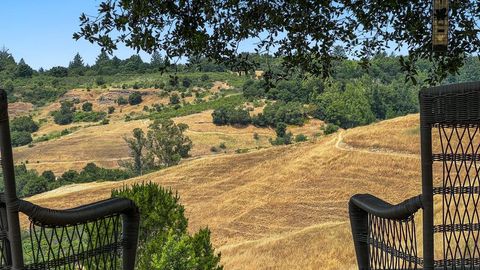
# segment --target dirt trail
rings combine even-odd
[[[390,150],[378,148],[374,149],[366,148],[356,148],[349,145],[343,141],[343,135],[347,132],[343,130],[338,132],[338,134],[336,138],[335,137],[336,141],[335,147],[340,150],[345,151],[351,151],[363,153],[370,153],[374,154],[387,155],[399,157],[404,157],[411,158],[420,159],[420,156],[416,154],[397,152]]]

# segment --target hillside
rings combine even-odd
[[[134,128],[143,128],[145,131],[152,121],[148,119],[125,121],[125,115],[141,115],[144,107],[156,104],[168,104],[168,98],[158,96],[158,91],[151,89],[133,90],[111,89],[99,89],[88,91],[84,89],[74,89],[67,92],[61,99],[68,100],[76,99],[82,102],[92,102],[94,110],[105,111],[111,106],[115,107],[115,112],[109,115],[109,124],[105,125],[85,122],[58,125],[54,123],[50,116],[51,112],[59,109],[60,104],[56,102],[42,108],[35,112],[34,119],[38,121],[44,121],[39,130],[32,135],[34,139],[68,129],[74,130],[71,134],[43,142],[35,142],[31,145],[14,148],[16,163],[27,162],[27,168],[39,171],[52,170],[55,174],[59,175],[68,170],[81,170],[88,162],[93,162],[102,167],[113,168],[119,167],[119,161],[129,160],[129,150],[123,137],[130,136]],[[262,128],[251,125],[247,126],[218,126],[212,123],[212,110],[207,110],[202,112],[173,118],[174,122],[187,124],[189,128],[185,133],[193,141],[193,147],[190,153],[192,158],[196,158],[208,155],[219,154],[211,151],[211,147],[217,147],[221,143],[225,143],[226,149],[222,149],[221,153],[233,153],[239,149],[249,151],[262,148],[272,147],[268,139],[275,137],[275,131],[270,128]],[[316,119],[310,119],[304,126],[292,126],[288,129],[295,135],[302,133],[313,139],[319,133],[323,122]],[[143,92],[143,103],[132,106],[128,105],[122,106],[116,104],[115,100],[120,96],[125,96],[134,91]],[[231,86],[223,82],[218,81],[206,92],[213,94],[223,90],[229,90]],[[252,113],[262,112],[263,107],[256,107]],[[187,97],[186,101],[191,101],[192,97]],[[258,138],[254,139],[254,133],[258,134]],[[16,103],[15,107],[20,107]]]
[[[190,229],[194,230],[207,225],[212,231],[213,243],[222,253],[222,261],[226,269],[354,269],[355,260],[348,221],[347,202],[350,196],[356,193],[372,193],[392,202],[399,202],[420,192],[420,168],[418,154],[418,115],[406,116],[340,132],[308,142],[288,146],[274,147],[243,154],[229,154],[206,156],[184,162],[177,166],[122,182],[107,182],[68,186],[29,198],[34,202],[49,207],[70,207],[108,197],[112,188],[138,182],[151,181],[178,190],[190,221]]]

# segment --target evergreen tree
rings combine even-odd
[[[23,58],[22,58],[16,67],[15,72],[15,77],[26,78],[30,78],[33,74],[33,70],[30,66],[26,64]]]
[[[150,66],[155,69],[160,69],[165,68],[165,61],[158,51],[154,51],[151,57],[150,64]]]
[[[83,60],[79,53],[77,53],[74,57],[72,61],[69,63],[69,67],[67,68],[71,69],[80,68],[85,68]]]
[[[95,65],[100,67],[102,66],[106,66],[110,60],[110,59],[107,53],[103,51],[97,56],[96,60]]]
[[[12,73],[15,71],[16,65],[15,59],[13,57],[9,52],[7,48],[3,47],[0,51],[0,72]]]
[[[83,60],[79,53],[77,53],[74,57],[74,58],[69,64],[68,68],[72,74],[80,75],[84,75],[85,67]]]

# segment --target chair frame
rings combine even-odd
[[[122,252],[123,257],[121,265],[123,270],[134,270],[138,237],[138,233],[140,217],[138,209],[132,201],[124,198],[113,198],[66,210],[58,210],[48,209],[18,198],[16,192],[14,165],[9,124],[7,93],[0,88],[0,150],[4,181],[4,193],[0,195],[0,203],[3,207],[0,213],[1,219],[7,222],[6,227],[0,233],[6,235],[0,238],[3,242],[3,247],[0,251],[4,257],[4,264],[0,268],[20,270],[25,269],[63,269],[68,264],[79,264],[78,260],[100,255],[93,250],[83,254],[74,254],[69,257],[53,262],[38,263],[30,266],[25,264],[24,260],[19,213],[23,213],[29,218],[32,225],[44,228],[65,228],[65,226],[77,226],[91,222],[96,222],[115,215],[123,219],[122,225],[121,240],[118,241],[118,245]],[[103,255],[108,247],[99,247]],[[117,245],[114,252],[117,252]]]
[[[468,136],[480,136],[478,132],[480,128],[480,82],[470,82],[422,89],[419,94],[420,108],[420,126],[422,194],[396,205],[392,205],[372,195],[366,194],[356,194],[349,200],[349,214],[358,266],[360,270],[375,269],[421,269],[451,269],[480,269],[479,239],[480,229],[477,219],[480,194],[480,188],[476,179],[480,178],[479,165],[475,163],[478,158],[480,146],[472,137],[468,137],[468,149],[459,148],[465,133],[461,134],[457,146],[446,151],[442,145],[442,154],[435,154],[432,149],[432,129],[450,128],[455,131],[459,129],[468,130]],[[414,216],[419,209],[423,209],[423,258],[417,257]],[[441,225],[434,225],[434,197],[437,193],[444,195],[442,209],[443,219]],[[438,161],[443,161],[443,187],[433,187],[433,164]],[[443,231],[443,258],[435,260],[434,253],[435,243],[434,234]],[[448,220],[445,216],[448,211],[463,212],[476,212],[470,216],[462,216],[461,223],[456,216]],[[468,200],[462,201],[464,208],[459,210],[459,203],[455,200],[453,205],[449,202],[445,211],[445,199],[457,196],[463,199],[468,196]],[[467,239],[455,239],[445,242],[447,232],[451,235],[468,233]],[[462,170],[457,164],[462,164],[466,167],[467,161],[470,166],[466,172],[466,176],[461,176]],[[467,251],[471,247],[458,247],[469,244],[473,234],[473,252]],[[456,174],[454,183],[447,183],[446,178],[451,179],[451,170]],[[445,164],[455,164],[455,169],[445,169]],[[452,253],[445,252],[453,247],[456,250]],[[444,144],[444,139],[440,133],[440,142]],[[475,210],[467,209],[472,203]],[[445,139],[450,146],[451,137]],[[474,180],[470,180],[470,173],[474,174]],[[471,135],[469,129],[474,129],[475,133]],[[472,165],[476,171],[470,171]],[[392,235],[396,235],[397,239],[392,239]],[[374,237],[381,237],[379,241]],[[468,177],[468,187],[466,182]]]

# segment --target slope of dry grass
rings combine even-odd
[[[76,123],[65,126],[50,124],[43,126],[39,132],[43,134],[76,126],[84,126],[73,133],[54,140],[37,143],[32,147],[28,146],[19,147],[14,149],[16,162],[28,162],[28,168],[35,169],[39,171],[52,170],[58,175],[69,169],[80,170],[89,162],[93,162],[100,166],[111,168],[119,167],[118,162],[129,159],[129,150],[123,138],[131,135],[133,128],[143,128],[145,131],[151,122],[147,120],[124,121],[119,119],[113,120],[107,125],[94,125],[86,123],[82,124]],[[216,154],[211,152],[211,146],[217,146],[223,142],[227,148],[221,152],[233,153],[238,149],[245,149],[254,150],[259,148],[272,147],[268,139],[276,136],[273,129],[255,127],[251,125],[246,127],[218,126],[212,124],[211,110],[173,119],[178,123],[185,123],[189,125],[186,135],[193,141],[193,147],[191,152],[192,158]],[[291,131],[295,134],[303,133],[312,138],[319,132],[323,122],[313,119],[301,127],[291,127]],[[258,134],[259,139],[254,139],[254,133]]]
[[[226,269],[355,269],[355,259],[348,222],[347,203],[350,196],[356,193],[372,193],[393,203],[399,202],[420,192],[420,166],[414,145],[418,142],[418,134],[409,130],[415,130],[417,115],[395,119],[330,135],[316,141],[281,147],[265,149],[243,154],[228,154],[203,157],[151,174],[121,182],[95,183],[65,187],[30,198],[34,202],[50,207],[69,207],[108,197],[111,189],[127,184],[150,181],[178,190],[190,222],[191,231],[206,226],[211,227],[214,246],[222,253],[222,261]]]

